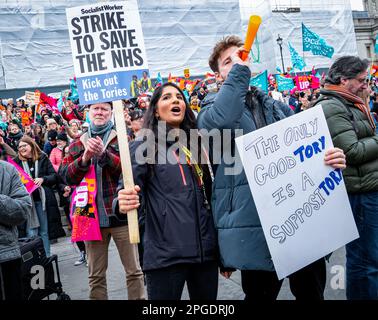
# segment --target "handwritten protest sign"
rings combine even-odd
[[[69,32],[80,103],[87,104],[132,98],[129,90],[133,75],[141,78],[143,71],[148,71],[148,67],[138,6],[136,0],[131,0],[122,2],[117,1],[76,7],[66,9]]]
[[[279,279],[283,278],[326,255],[358,237],[358,232],[354,221],[345,187],[341,170],[324,165],[325,151],[333,146],[324,115],[320,105],[306,111],[245,135],[236,139],[236,143],[256,206],[273,262]]]
[[[25,91],[25,104],[26,104],[30,106],[31,106],[35,105],[35,101],[36,97],[35,96],[35,92],[29,91]]]

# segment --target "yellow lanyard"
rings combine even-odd
[[[186,159],[189,165],[193,164],[196,171],[198,177],[200,181],[201,186],[203,186],[203,172],[200,166],[196,163],[194,159],[192,159],[192,154],[190,150],[184,146],[181,146],[182,151],[183,151],[186,156]]]
[[[184,146],[181,145],[181,150],[185,153],[187,162],[189,165],[193,164],[196,171],[203,194],[203,198],[204,204],[208,210],[210,209],[210,205],[208,200],[207,197],[205,187],[203,180],[203,171],[200,165],[193,159],[192,158],[192,154],[190,150]],[[213,174],[211,168],[211,167],[208,162],[208,165],[210,172],[212,180],[213,182]]]

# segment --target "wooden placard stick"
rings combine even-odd
[[[113,103],[113,108],[117,134],[118,143],[120,152],[120,156],[122,171],[124,186],[124,188],[130,188],[134,189],[134,184],[131,163],[128,140],[123,109],[123,105],[122,100],[114,100]],[[140,242],[138,219],[137,209],[135,209],[127,213],[130,243],[135,244]],[[110,2],[105,0],[97,0],[97,2]]]
[[[130,188],[134,190],[134,184],[129,147],[128,139],[124,115],[123,108],[123,104],[122,100],[113,101],[113,108],[115,120],[120,157],[121,162],[124,187],[126,189]],[[137,209],[132,209],[134,210],[128,212],[127,215],[130,243],[135,244],[140,242],[138,216]]]

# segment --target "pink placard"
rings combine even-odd
[[[303,91],[308,89],[311,88],[311,80],[309,76],[305,75],[303,76],[297,76],[295,77],[295,81],[296,85],[299,90],[299,91]]]
[[[320,86],[320,82],[318,78],[312,75],[305,75],[301,76],[296,76],[295,78],[295,82],[298,89],[299,87],[299,91],[302,91],[310,89],[310,88],[315,89],[319,88]]]
[[[320,86],[320,79],[314,76],[312,76],[311,87],[313,89],[318,89]]]
[[[102,240],[102,238],[100,230],[98,213],[96,205],[96,200],[97,186],[94,166],[92,165],[79,186],[76,187],[72,195],[70,215],[72,224],[72,231],[71,240],[72,242],[83,241],[89,241]]]
[[[22,182],[26,188],[29,194],[30,194],[38,188],[38,186],[36,185],[31,177],[10,157],[8,155],[7,159],[7,163],[8,162],[14,166],[17,170],[20,176]]]

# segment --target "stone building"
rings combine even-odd
[[[375,44],[375,40],[378,33],[378,0],[363,0],[364,7],[364,11],[353,11],[353,18],[355,30],[357,45],[358,54],[362,58],[367,58],[376,62],[378,62],[377,53],[376,55],[374,50]]]

